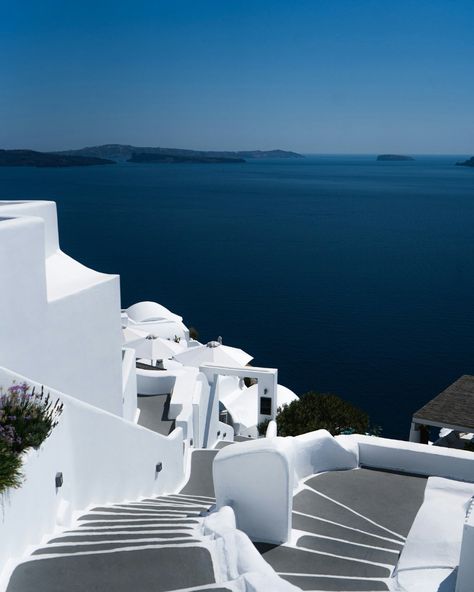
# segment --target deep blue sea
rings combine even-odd
[[[183,316],[186,323],[199,329],[201,342],[222,335],[225,343],[241,347],[254,356],[254,365],[279,367],[279,381],[299,394],[311,389],[339,394],[368,411],[374,424],[382,425],[384,436],[407,438],[412,413],[463,373],[474,373],[474,170],[453,165],[460,157],[419,157],[413,162],[376,162],[374,156],[321,156],[295,160],[248,162],[242,165],[178,164],[123,165],[62,169],[0,168],[0,199],[52,199],[58,203],[62,249],[88,266],[102,271],[120,274],[123,306],[145,299],[158,301]]]

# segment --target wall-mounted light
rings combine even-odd
[[[162,462],[160,462],[156,464],[155,468],[155,472],[158,473],[162,471]]]
[[[55,485],[58,490],[63,484],[63,473],[61,472],[57,472],[55,476]]]

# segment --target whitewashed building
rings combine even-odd
[[[122,310],[118,277],[90,270],[61,251],[55,204],[47,201],[0,202],[0,387],[23,381],[46,390],[65,404],[59,424],[38,450],[30,449],[23,456],[24,480],[20,488],[3,493],[0,523],[0,590],[11,592],[117,591],[288,592],[297,590],[344,591],[473,592],[474,508],[474,455],[470,452],[361,435],[333,436],[323,430],[292,438],[277,437],[275,421],[270,421],[265,437],[258,438],[257,424],[275,418],[278,406],[292,401],[296,395],[278,384],[277,369],[247,366],[251,356],[218,341],[205,345],[192,340],[182,318],[155,302],[142,302]],[[250,378],[255,383],[248,388],[243,379]]]

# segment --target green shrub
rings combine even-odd
[[[45,395],[43,387],[39,393],[25,383],[11,385],[5,393],[0,395],[0,440],[16,453],[20,453],[30,447],[38,448],[56,426],[63,407],[59,400],[53,403],[49,394]]]
[[[257,425],[258,432],[260,436],[265,436],[269,424],[271,420],[269,419],[265,419],[265,420]],[[281,409],[282,408],[278,408],[278,413]]]
[[[198,340],[199,336],[199,332],[198,331],[195,327],[191,326],[190,328],[189,326],[189,335],[190,339],[197,340]]]
[[[303,395],[298,399],[278,409],[276,418],[279,436],[294,436],[320,429],[326,429],[333,435],[344,433],[367,433],[370,429],[369,418],[367,414],[350,403],[333,394],[320,394],[312,391]],[[265,426],[262,425],[258,428],[263,430]]]
[[[22,481],[21,467],[22,465],[21,457],[12,451],[6,443],[0,440],[0,495],[8,488],[16,488],[20,486]]]
[[[464,445],[464,450],[465,450],[469,451],[474,452],[474,442],[472,441],[468,442]]]

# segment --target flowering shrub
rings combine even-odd
[[[8,488],[16,488],[20,486],[22,479],[21,468],[22,462],[20,456],[12,451],[5,443],[0,440],[0,495]]]
[[[0,437],[14,452],[19,453],[30,447],[38,448],[41,444],[50,434],[52,429],[56,426],[64,405],[58,400],[53,403],[49,394],[45,395],[43,387],[39,393],[26,383],[14,384],[4,393],[0,394]]]
[[[21,481],[21,459],[19,455],[29,447],[38,448],[49,435],[57,424],[63,409],[63,404],[58,400],[52,401],[49,394],[45,395],[43,387],[38,393],[26,383],[14,384],[5,391],[0,390],[0,492],[5,488],[18,486]]]

